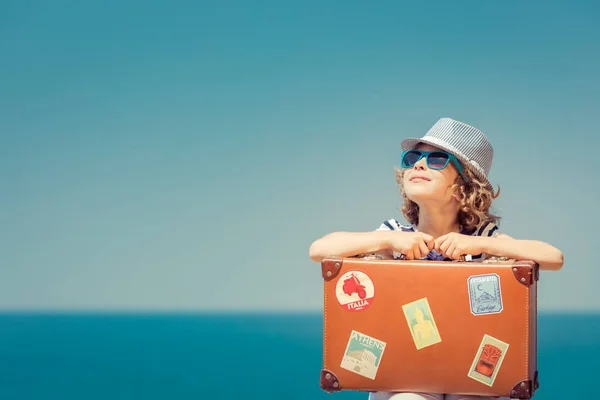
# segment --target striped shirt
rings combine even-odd
[[[461,232],[459,233],[474,236],[483,236],[494,237],[499,234],[498,226],[492,222],[484,223],[471,232],[464,231],[461,226]],[[409,225],[401,224],[395,219],[390,219],[382,222],[377,231],[388,231],[417,232],[417,228],[411,224]],[[451,259],[447,258],[433,250],[425,257],[420,258],[424,260],[451,261]],[[486,254],[482,253],[477,255],[471,255],[471,260],[475,262],[483,261],[486,257]],[[394,251],[393,254],[395,259],[399,259],[401,255],[400,253]]]

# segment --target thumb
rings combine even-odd
[[[434,240],[434,249],[439,252],[440,251],[440,247],[441,245],[444,241],[445,240],[445,236],[441,236]]]

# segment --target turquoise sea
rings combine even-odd
[[[351,392],[325,394],[319,387],[322,345],[322,316],[317,314],[15,314],[0,315],[0,400],[48,399],[142,399],[146,400],[163,399],[328,399],[333,400],[366,399],[366,394]],[[540,314],[539,354],[540,388],[534,399],[595,399],[600,355],[600,315]]]

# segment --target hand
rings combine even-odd
[[[484,252],[483,241],[485,238],[483,237],[466,235],[454,232],[436,238],[434,242],[434,249],[446,257],[455,260],[460,260],[462,256],[469,254],[473,255],[477,255]]]
[[[388,248],[395,251],[403,254],[408,259],[416,259],[425,257],[434,247],[434,238],[427,234],[419,232],[395,232],[391,232],[389,239]]]

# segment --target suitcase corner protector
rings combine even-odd
[[[524,380],[514,385],[514,386],[510,392],[510,399],[531,399],[534,393],[537,388],[537,383],[531,380]]]
[[[530,286],[539,280],[539,265],[537,262],[530,260],[519,260],[514,263],[511,268],[516,280],[520,283],[526,286]]]
[[[321,371],[320,380],[320,386],[322,390],[329,393],[336,392],[341,390],[341,386],[337,377],[333,372],[327,369],[323,368]]]
[[[338,257],[327,257],[322,260],[321,264],[322,272],[322,276],[325,281],[331,280],[338,275],[343,263],[343,259]]]

